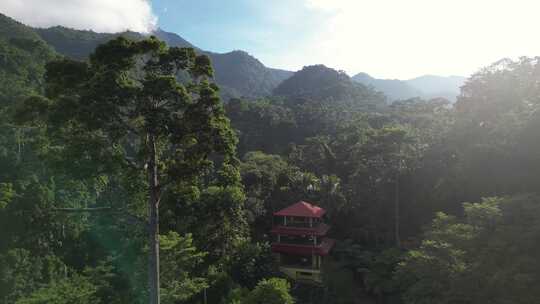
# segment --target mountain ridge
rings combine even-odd
[[[175,33],[165,31],[159,28],[149,34],[143,34],[135,32],[100,33],[89,30],[77,30],[61,26],[55,26],[47,28],[35,28],[19,23],[36,35],[36,39],[41,39],[53,48],[59,54],[78,60],[84,60],[92,53],[97,46],[119,36],[126,36],[133,39],[140,39],[153,35],[166,42],[169,46],[180,47],[192,47],[200,53],[208,55],[211,59],[214,67],[214,79],[221,89],[220,94],[225,99],[244,97],[249,98],[257,98],[271,95],[273,89],[281,82],[292,75],[292,71],[267,67],[256,58],[245,51],[238,50],[225,53],[219,53],[202,50]],[[6,16],[11,20],[16,21]]]
[[[333,103],[348,104],[353,106],[353,108],[362,109],[366,111],[374,110],[385,104],[386,97],[370,87],[354,81],[345,73],[325,66],[321,64],[306,66],[281,83],[274,89],[273,94],[276,96],[286,97],[293,100],[321,100]]]
[[[98,45],[122,35],[134,39],[140,39],[153,35],[166,42],[169,46],[182,47],[193,47],[199,52],[210,57],[214,66],[214,80],[221,88],[221,96],[226,100],[233,98],[258,98],[273,95],[277,87],[284,81],[293,76],[296,72],[268,67],[255,57],[245,51],[237,50],[225,53],[220,53],[202,50],[176,33],[166,31],[160,28],[149,34],[143,34],[129,31],[116,33],[101,33],[88,30],[78,30],[60,26],[54,26],[47,28],[33,28],[0,13],[0,36],[8,39],[19,34],[32,37],[37,40],[42,40],[58,53],[73,59],[82,60],[86,59]],[[359,73],[350,78],[355,82],[372,87],[376,90],[385,94],[390,101],[418,97],[426,98],[443,97],[453,102],[459,93],[459,86],[463,84],[465,78],[460,76],[452,76],[446,77],[434,75],[424,75],[409,80],[389,79],[377,79],[366,73]]]
[[[382,92],[392,101],[402,99],[406,99],[418,97],[429,99],[441,97],[454,103],[460,92],[460,88],[464,83],[467,78],[455,75],[447,76],[443,76],[428,74],[405,80],[393,79],[381,79],[375,78],[364,72],[360,72],[352,77],[353,80],[366,85],[372,86],[377,90]]]

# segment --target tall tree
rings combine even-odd
[[[218,88],[207,80],[213,73],[209,58],[203,55],[198,56],[192,48],[167,48],[164,43],[153,37],[139,41],[133,41],[120,37],[98,47],[87,62],[79,62],[65,59],[48,63],[46,75],[46,98],[37,97],[28,99],[19,113],[19,119],[35,121],[37,116],[46,126],[53,149],[60,159],[68,162],[89,174],[111,178],[118,175],[129,176],[146,186],[144,193],[147,199],[148,211],[143,222],[148,228],[149,250],[149,279],[150,303],[155,304],[160,303],[159,286],[159,206],[162,195],[170,186],[191,180],[205,174],[209,179],[214,159],[220,164],[218,178],[214,179],[216,185],[224,186],[238,181],[234,158],[236,141],[217,94]],[[178,78],[185,79],[182,83],[177,82]]]

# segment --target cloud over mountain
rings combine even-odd
[[[150,2],[146,0],[2,0],[0,3],[0,12],[14,18],[23,23],[37,27],[46,27],[60,25],[77,29],[92,30],[99,32],[116,32],[128,30],[140,32],[149,32],[157,26],[157,17],[153,14]]]

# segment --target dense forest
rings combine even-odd
[[[357,82],[344,73],[321,65],[308,66],[290,76],[283,71],[264,71],[275,85],[264,85],[264,94],[237,94],[226,100],[220,99],[220,81],[212,66],[235,64],[186,45],[172,45],[157,38],[128,35],[81,41],[88,53],[72,57],[43,38],[44,34],[0,15],[0,287],[0,303],[33,304],[159,303],[267,304],[426,303],[535,303],[539,300],[540,255],[540,140],[540,63],[538,58],[505,59],[482,69],[466,80],[454,105],[443,98],[427,100],[416,98],[391,102],[383,93]],[[273,212],[302,199],[326,208],[331,237],[337,240],[321,287],[292,282],[279,272],[269,248]],[[242,73],[250,63],[240,51],[228,54],[244,64],[234,72]],[[62,28],[55,28],[64,35],[74,33]],[[65,45],[77,45],[76,36]]]

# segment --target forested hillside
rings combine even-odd
[[[245,53],[212,54],[193,49],[188,42],[163,32],[157,37],[142,37],[135,33],[110,36],[58,27],[35,31],[0,14],[0,304],[189,303],[244,304],[447,303],[536,303],[538,298],[540,240],[540,148],[538,130],[540,123],[540,66],[538,58],[502,60],[477,72],[465,82],[454,105],[443,99],[427,100],[416,98],[389,103],[386,95],[354,81],[344,73],[321,65],[307,66],[295,73],[269,69]],[[280,272],[270,250],[273,212],[303,199],[324,208],[336,246],[326,259],[322,286],[291,281]],[[233,98],[225,104],[218,93],[233,88],[246,98]]]
[[[361,84],[356,83],[350,79],[350,77],[343,72],[334,70],[323,65],[314,65],[312,66],[307,66],[279,84],[274,90],[273,95],[280,96],[289,99],[311,99],[324,100],[329,103],[339,104],[346,103],[354,107],[373,108],[384,104],[384,95]]]
[[[234,51],[226,53],[218,53],[201,50],[176,34],[157,29],[152,34],[164,41],[170,46],[179,47],[192,47],[210,57],[214,65],[216,83],[220,85],[222,98],[226,101],[230,99],[243,97],[250,98],[266,97],[272,95],[277,86],[294,74],[290,71],[268,68],[253,56],[243,51]],[[459,87],[464,79],[460,77],[444,77],[428,75],[404,81],[400,80],[375,79],[365,73],[359,73],[351,78],[356,82],[370,86],[383,93],[388,97],[389,101],[419,97],[428,99],[442,97],[454,102],[459,92]],[[138,40],[148,36],[134,32],[125,32],[112,34],[81,30],[76,30],[60,26],[46,28],[34,28],[26,27],[26,31],[39,36],[54,50],[58,53],[77,60],[84,60],[92,53],[97,46],[119,36],[123,36]],[[8,29],[12,26],[10,18],[0,14],[2,18],[2,24],[4,28]],[[318,73],[314,70],[310,70],[315,74]],[[15,31],[13,35],[17,36]]]
[[[221,95],[226,100],[235,97],[261,97],[270,95],[273,89],[282,81],[290,76],[292,72],[276,69],[267,68],[257,59],[245,52],[237,51],[226,53],[214,53],[196,49],[202,53],[206,54],[213,60],[215,71],[215,80],[222,88]],[[87,58],[98,45],[120,36],[129,37],[133,39],[144,39],[144,35],[133,32],[127,32],[114,34],[98,33],[91,31],[81,31],[58,26],[44,29],[35,29],[38,34],[59,53],[74,59],[83,60]],[[176,34],[158,29],[152,34],[164,41],[170,46],[177,47],[196,47]]]

